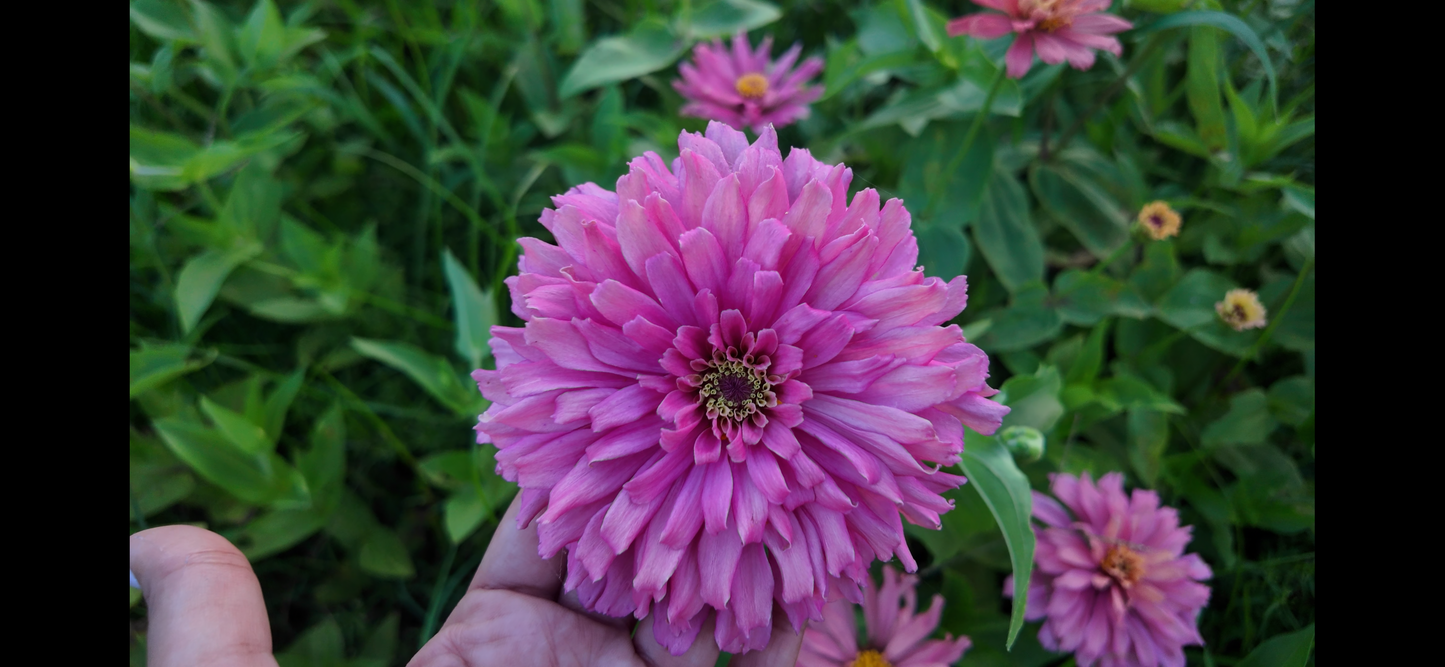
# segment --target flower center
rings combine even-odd
[[[1159,215],[1155,214],[1148,217],[1148,223],[1152,226],[1157,229],[1163,227],[1164,223],[1163,218]]]
[[[702,375],[702,382],[699,388],[700,402],[704,402],[709,418],[728,418],[741,422],[767,405],[770,386],[762,370],[751,368],[742,361],[732,360],[710,362],[711,369]]]
[[[737,92],[745,98],[752,99],[760,99],[764,96],[768,89],[768,81],[762,74],[756,73],[748,73],[738,78],[735,85]]]
[[[888,662],[879,651],[869,649],[860,651],[856,659],[851,663],[851,667],[892,667],[891,663]]]
[[[1044,19],[1038,23],[1038,27],[1047,32],[1052,33],[1058,30],[1069,27],[1072,22],[1072,18],[1065,16],[1059,16],[1055,15]]]
[[[1109,548],[1100,564],[1102,570],[1126,588],[1137,582],[1143,575],[1145,570],[1143,556],[1123,545],[1114,545]]]

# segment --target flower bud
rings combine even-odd
[[[1164,201],[1155,201],[1143,206],[1137,218],[1139,224],[1152,239],[1159,240],[1178,235],[1181,225],[1181,216]]]
[[[999,432],[998,437],[1011,453],[1025,462],[1034,462],[1041,458],[1045,450],[1045,436],[1037,429],[1029,426],[1015,425],[1003,429]]]
[[[1227,292],[1223,301],[1216,303],[1216,310],[1220,317],[1230,326],[1237,331],[1243,331],[1247,329],[1263,327],[1266,323],[1266,310],[1259,300],[1255,292],[1247,289],[1234,289]]]

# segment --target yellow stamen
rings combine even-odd
[[[892,667],[891,663],[888,662],[879,651],[869,649],[861,651],[853,662],[849,663],[847,667]]]
[[[756,73],[748,73],[738,78],[735,85],[737,92],[745,98],[754,99],[761,99],[766,93],[768,89],[768,80],[762,74]]]
[[[1155,201],[1143,206],[1137,218],[1139,223],[1150,237],[1156,240],[1162,240],[1169,237],[1178,235],[1181,225],[1181,216],[1166,203],[1162,201]]]
[[[1073,18],[1065,16],[1052,16],[1042,20],[1038,23],[1038,27],[1047,32],[1052,33],[1064,28],[1071,26]]]
[[[1243,331],[1247,329],[1263,327],[1266,323],[1266,310],[1253,291],[1245,289],[1235,289],[1227,292],[1223,301],[1216,303],[1216,311],[1226,324],[1238,331]]]
[[[1117,544],[1110,546],[1100,564],[1101,569],[1125,588],[1132,586],[1144,575],[1144,560],[1142,556],[1125,545]]]

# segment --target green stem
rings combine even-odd
[[[453,562],[457,552],[457,544],[451,542],[438,573],[419,637],[418,650],[434,635],[441,608],[445,601],[445,585],[449,577]]]
[[[964,139],[945,170],[940,176],[941,181],[936,181],[934,190],[925,209],[925,220],[930,219],[935,210],[943,192],[947,187],[952,175],[956,172],[981,129],[985,120],[989,114],[996,95],[1006,77],[1006,67],[1000,67],[987,92],[984,102],[975,116]]]
[[[1298,275],[1285,301],[1276,314],[1270,318],[1270,323],[1263,333],[1239,360],[1227,376],[1218,385],[1221,389],[1226,386],[1240,373],[1247,362],[1251,360],[1268,341],[1291,307],[1302,287],[1304,280],[1313,269],[1314,259],[1310,258]]]

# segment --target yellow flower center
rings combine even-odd
[[[752,99],[761,99],[766,93],[768,89],[768,81],[762,74],[756,73],[748,73],[738,78],[735,85],[737,92],[745,98]]]
[[[1071,17],[1065,16],[1051,16],[1044,19],[1038,23],[1038,27],[1047,32],[1052,33],[1058,30],[1069,27],[1072,22]]]
[[[891,663],[888,662],[879,651],[869,649],[861,651],[857,657],[848,667],[892,667]]]
[[[1103,571],[1126,588],[1130,587],[1142,577],[1145,570],[1143,557],[1128,547],[1121,544],[1110,546],[1099,566]]]

